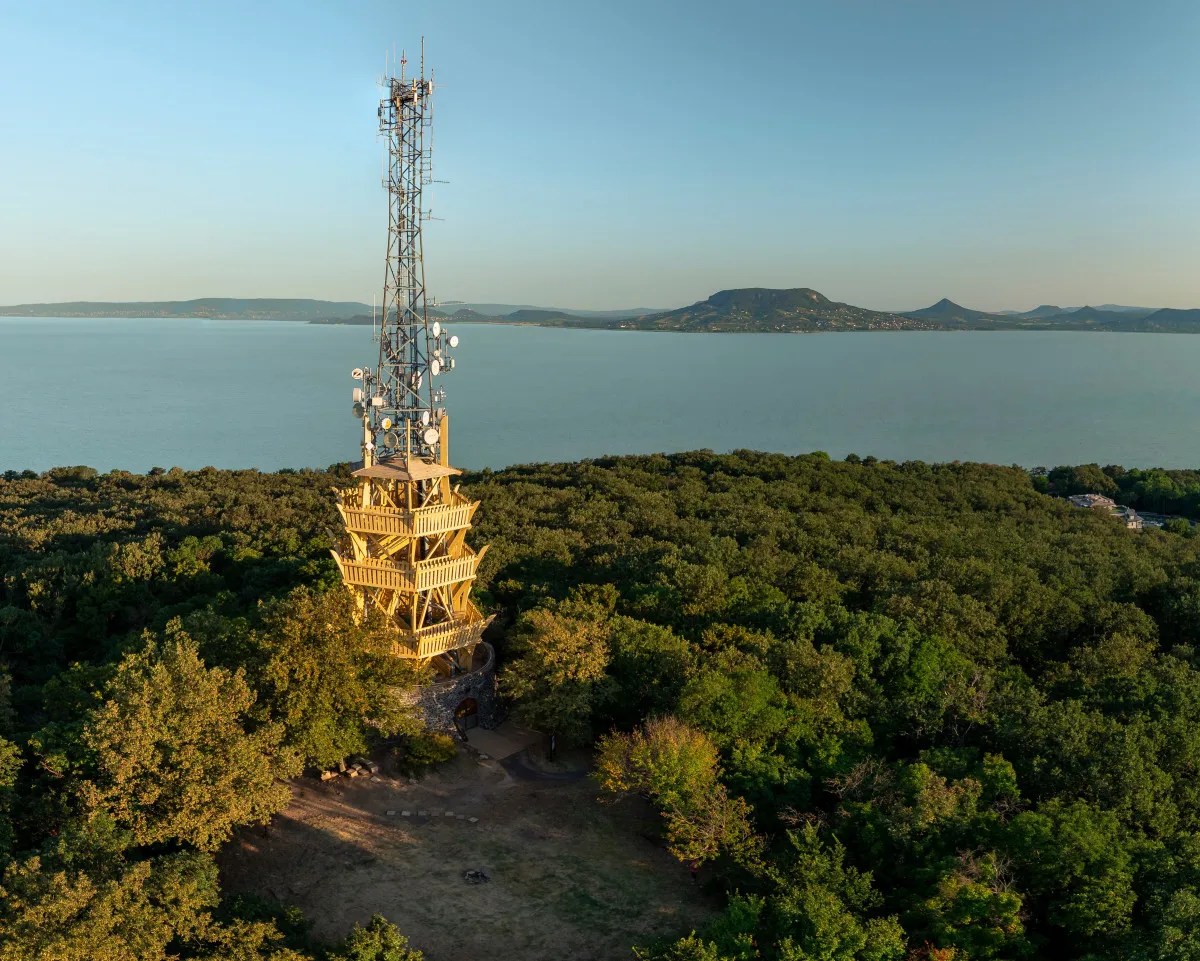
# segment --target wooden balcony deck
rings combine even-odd
[[[383,559],[357,562],[333,552],[345,582],[350,585],[393,590],[410,593],[461,583],[475,578],[481,554],[469,554],[459,557],[444,557],[418,561],[415,565]]]
[[[430,536],[470,528],[472,504],[439,504],[415,509],[411,511],[380,507],[365,508],[339,505],[339,511],[347,528],[357,533],[387,536]]]
[[[480,618],[469,621],[448,622],[424,628],[417,632],[405,632],[396,640],[396,655],[408,658],[427,659],[445,653],[474,645],[479,642],[483,631],[492,618]]]

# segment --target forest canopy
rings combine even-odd
[[[998,466],[695,452],[518,467],[466,476],[465,490],[482,501],[471,540],[491,545],[476,586],[481,605],[499,615],[491,633],[513,708],[566,739],[599,744],[600,778],[611,797],[642,792],[662,811],[664,838],[683,859],[707,862],[728,907],[712,928],[639,949],[645,958],[1188,959],[1200,957],[1200,710],[1200,540],[1181,529],[1129,531],[1115,518],[1049,496],[1097,486],[1146,508],[1194,514],[1194,475],[1083,466],[1038,475]],[[283,908],[222,900],[211,852],[236,825],[265,821],[284,801],[278,778],[366,747],[379,729],[413,727],[385,693],[417,679],[386,654],[379,624],[353,625],[327,548],[336,517],[329,489],[346,471],[158,471],[147,475],[68,468],[0,479],[0,745],[0,943],[22,945],[5,957],[386,958],[410,950],[382,920],[342,946],[313,946]]]

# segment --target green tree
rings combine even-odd
[[[264,705],[285,730],[284,743],[310,764],[329,768],[349,755],[366,750],[372,738],[382,735],[415,734],[422,727],[405,695],[415,688],[420,678],[412,662],[396,656],[386,627],[375,617],[359,624],[353,616],[353,602],[347,590],[320,592],[298,587],[285,598],[264,605],[262,627],[253,633],[252,646],[256,648],[254,678]]]
[[[330,956],[330,961],[423,961],[423,952],[409,948],[408,939],[392,924],[380,915],[374,915],[366,928],[356,926],[342,946]]]
[[[188,853],[130,862],[119,856],[85,869],[52,854],[34,856],[9,864],[0,887],[0,961],[165,961],[174,955],[169,949],[173,942],[197,936],[207,924],[207,912],[216,902],[216,866],[207,855]]]
[[[1049,473],[1049,481],[1055,491],[1060,494],[1098,493],[1110,496],[1117,494],[1120,489],[1117,482],[1095,463],[1073,467],[1055,467]]]
[[[608,623],[604,619],[567,616],[544,608],[538,608],[521,614],[509,639],[513,658],[500,678],[501,690],[514,700],[518,714],[529,723],[541,730],[575,742],[584,742],[590,734],[592,713],[607,697],[610,686],[606,671],[610,658]]]
[[[616,733],[603,737],[598,744],[595,777],[604,789],[615,794],[649,793],[665,805],[685,804],[689,799],[712,790],[718,779],[718,750],[707,735],[673,717],[653,718],[629,734]]]
[[[722,952],[716,943],[708,941],[693,932],[687,936],[661,949],[634,949],[634,961],[734,961],[733,957]],[[756,951],[752,954],[735,956],[749,958],[760,957]]]
[[[0,864],[4,863],[11,852],[14,840],[14,835],[11,818],[16,796],[15,789],[18,775],[22,766],[21,752],[18,746],[0,736]]]
[[[609,620],[609,639],[611,646],[611,664],[609,668],[613,683],[610,711],[624,726],[630,726],[649,716],[672,711],[678,702],[679,695],[693,668],[695,656],[687,640],[663,626],[620,615]]]
[[[125,657],[104,690],[104,704],[89,715],[81,737],[94,756],[94,774],[79,787],[88,809],[106,812],[141,845],[177,839],[203,850],[216,850],[238,824],[263,823],[289,802],[290,790],[277,779],[299,773],[294,754],[281,748],[282,728],[274,723],[255,723],[251,716],[255,698],[240,671],[204,667],[194,643],[176,624],[160,644],[148,639],[144,650]]]
[[[1024,907],[1022,896],[1008,888],[1006,879],[1002,878],[995,853],[981,857],[960,857],[954,867],[938,881],[935,893],[923,903],[922,911],[930,917],[930,933],[938,946],[958,949],[962,956],[976,961],[1005,960],[1029,956],[1034,949],[1026,937],[1021,917]]]
[[[1020,812],[1007,827],[1007,847],[1023,886],[1032,895],[1047,900],[1046,919],[1069,937],[1098,948],[1129,933],[1135,901],[1133,855],[1115,816],[1079,802],[1065,804],[1053,800],[1037,811]]]
[[[807,825],[800,832],[789,835],[794,852],[782,864],[768,871],[775,888],[767,899],[767,923],[782,956],[802,961],[833,961],[898,959],[904,955],[904,934],[896,918],[871,915],[882,900],[873,888],[871,875],[843,865],[844,851],[836,839],[827,845],[821,841],[815,826]]]
[[[708,861],[724,851],[742,859],[751,854],[756,846],[745,801],[729,794],[719,779],[717,748],[706,735],[672,717],[653,719],[630,734],[612,734],[599,743],[596,777],[603,788],[615,794],[648,793],[662,812],[670,850],[682,861]]]
[[[762,742],[783,731],[788,723],[787,700],[774,676],[752,658],[733,651],[722,651],[706,662],[703,668],[686,684],[679,698],[679,712],[683,718],[708,732],[720,747],[725,748],[742,739],[754,742]]]
[[[1184,518],[1180,517],[1176,517],[1164,522],[1163,529],[1172,533],[1185,537],[1192,537],[1196,536],[1196,528],[1191,522]]]

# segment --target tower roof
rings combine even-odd
[[[405,482],[427,480],[461,474],[461,470],[415,458],[407,458],[401,455],[385,458],[367,467],[362,467],[360,462],[357,469],[352,472],[355,477],[398,481]]]

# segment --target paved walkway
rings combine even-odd
[[[584,767],[574,769],[554,770],[547,770],[532,762],[527,751],[523,751],[503,760],[502,764],[507,771],[514,776],[523,780],[542,781],[575,781],[587,777],[589,771]]]
[[[507,721],[494,730],[487,730],[480,728],[470,729],[467,733],[467,742],[473,749],[492,758],[500,760],[519,753],[528,747],[539,742],[542,738],[541,734],[518,726],[514,723]]]

